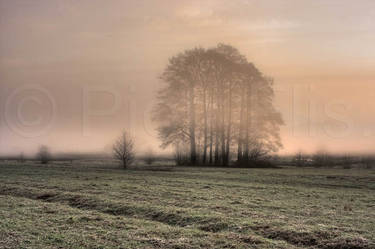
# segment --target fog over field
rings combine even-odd
[[[120,130],[127,128],[135,134],[137,150],[145,151],[149,148],[161,152],[160,144],[150,112],[155,104],[156,93],[162,84],[159,78],[171,57],[185,50],[197,47],[210,48],[220,43],[229,44],[236,48],[264,74],[273,78],[275,94],[274,107],[281,112],[285,124],[281,128],[282,148],[278,153],[313,152],[321,148],[334,152],[373,152],[375,145],[374,93],[375,39],[375,3],[369,0],[353,1],[294,1],[290,0],[258,1],[249,0],[231,1],[119,1],[49,1],[45,0],[29,1],[0,0],[0,9],[0,154],[25,152],[32,155],[41,144],[49,145],[54,152],[72,151],[89,152],[107,151]]]
[[[375,1],[371,0],[199,0],[0,0],[0,249],[62,249],[109,248],[154,249],[249,249],[370,249],[375,248],[375,21]]]

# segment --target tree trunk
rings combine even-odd
[[[213,119],[214,115],[213,110],[214,112],[213,105],[213,91],[212,89],[211,98],[210,103],[211,101],[210,110],[210,145],[209,160],[209,164],[212,165],[213,163],[213,125],[214,121]]]
[[[249,137],[249,130],[251,126],[250,124],[251,120],[251,116],[250,118],[251,112],[251,91],[250,86],[248,86],[246,100],[246,125],[245,130],[246,128],[245,148],[245,155],[244,155],[246,163],[250,162],[249,161],[249,142],[250,144]]]
[[[232,87],[230,83],[229,89],[229,93],[228,116],[227,136],[226,147],[225,164],[225,165],[229,165],[230,150],[231,132],[232,113]]]
[[[196,164],[196,150],[195,131],[195,125],[196,127],[195,120],[195,107],[194,98],[195,100],[194,86],[191,84],[189,91],[190,94],[189,99],[190,119],[190,161],[192,165]]]
[[[215,164],[218,165],[219,165],[219,144],[220,146],[219,133],[220,129],[219,122],[219,97],[216,98],[218,98],[217,103],[215,122],[216,122],[215,129]]]
[[[241,93],[241,97],[240,112],[239,130],[238,133],[238,143],[237,160],[240,164],[241,163],[243,155],[243,147],[242,149],[243,143],[242,144],[243,138],[243,121],[244,103],[244,95],[245,94]]]
[[[224,94],[222,94],[221,111],[221,146],[221,161],[222,165],[225,165],[225,158],[226,154],[225,147],[226,149],[225,138],[225,108]]]
[[[207,116],[207,108],[206,93],[206,89],[205,87],[203,93],[203,97],[204,115],[204,137],[203,154],[203,164],[206,164],[207,156],[207,146],[208,140],[207,142],[208,137]]]

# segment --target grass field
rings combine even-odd
[[[33,163],[18,164],[2,162],[0,166],[0,248],[306,248],[375,248],[375,170],[353,169],[297,169],[293,168],[265,169],[185,168],[148,168],[123,170],[113,165],[98,164],[87,162],[77,162],[73,165],[61,163],[44,166]]]

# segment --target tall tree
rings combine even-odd
[[[176,148],[188,148],[189,159],[183,161],[192,164],[215,164],[228,165],[232,158],[233,152],[237,149],[237,161],[241,163],[248,163],[252,154],[260,155],[264,153],[252,153],[256,151],[268,152],[275,151],[281,147],[279,132],[279,127],[283,122],[281,116],[273,107],[273,97],[272,80],[266,77],[236,49],[228,45],[220,44],[216,47],[209,49],[198,48],[186,51],[171,58],[161,78],[165,84],[158,94],[158,102],[154,110],[154,120],[159,123],[158,131],[164,147],[172,145]],[[181,156],[181,151],[179,151],[179,158],[187,158]]]

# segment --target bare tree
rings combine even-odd
[[[121,136],[118,137],[113,146],[113,152],[114,158],[121,161],[125,169],[130,165],[132,164],[135,158],[134,143],[133,139],[128,132],[124,131],[121,135]]]
[[[38,160],[40,160],[41,164],[48,164],[51,159],[51,154],[48,147],[44,145],[42,145],[39,149],[39,153],[38,151],[37,156]]]

